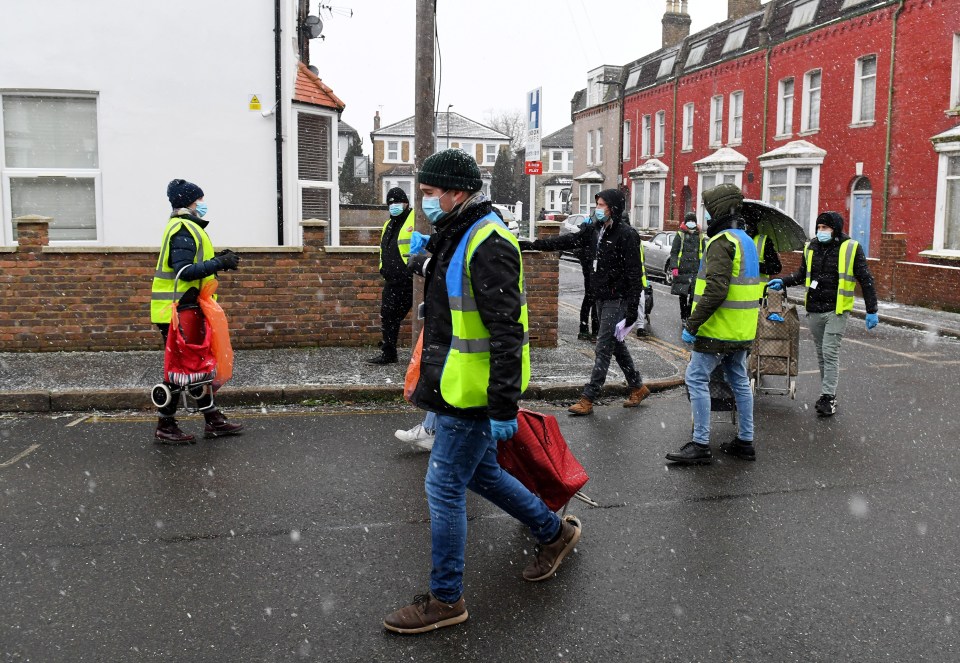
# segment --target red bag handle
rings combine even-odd
[[[552,444],[550,439],[549,430],[545,422],[545,416],[541,413],[528,410],[524,408],[520,408],[520,412],[522,412],[528,417],[534,417],[540,424],[542,428],[543,434],[542,438],[546,446]]]

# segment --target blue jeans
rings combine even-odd
[[[703,445],[709,445],[711,401],[709,387],[710,375],[719,364],[723,365],[725,377],[735,396],[738,416],[738,436],[740,440],[752,442],[754,437],[753,416],[753,393],[751,389],[747,367],[747,349],[732,353],[720,354],[693,352],[685,374],[685,381],[688,388],[694,421],[693,442]]]
[[[430,434],[434,434],[436,425],[436,414],[432,412],[427,412],[423,421],[422,426],[425,431]]]
[[[560,527],[560,520],[541,499],[535,496],[515,478],[497,464],[497,445],[491,436],[489,419],[467,419],[438,414],[436,418],[436,434],[428,465],[425,485],[431,520],[432,562],[430,590],[438,600],[448,603],[456,602],[463,593],[463,578],[467,529],[466,488],[482,496],[528,527],[535,538],[543,544],[556,537]]]

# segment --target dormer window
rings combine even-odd
[[[702,60],[709,42],[704,41],[694,45],[691,49],[685,64],[685,69],[699,64]]]
[[[625,87],[629,89],[630,88],[634,87],[638,84],[641,71],[641,68],[638,67],[630,72]]]
[[[662,61],[661,61],[657,76],[659,78],[666,76],[672,73],[676,59],[676,55],[675,53],[665,57]]]
[[[787,26],[786,30],[789,31],[801,28],[810,24],[814,18],[819,4],[819,0],[804,0],[806,1],[797,2],[793,7],[790,19]]]
[[[844,0],[841,10],[844,10],[857,5],[863,4],[868,0]]]
[[[725,53],[736,50],[742,47],[745,41],[749,28],[749,24],[748,24],[730,30],[728,34],[721,53]]]

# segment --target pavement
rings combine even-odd
[[[28,412],[152,410],[149,393],[162,375],[163,352],[158,351],[0,353],[0,412]],[[380,367],[364,362],[376,352],[372,347],[317,347],[235,351],[234,378],[218,393],[217,402],[224,407],[394,401],[400,401],[409,351],[401,349],[399,363]],[[576,339],[578,308],[570,303],[573,292],[565,294],[562,281],[559,314],[560,340],[556,348],[534,348],[531,352],[531,379],[525,400],[572,401],[578,398],[594,364],[593,345]],[[641,339],[630,337],[629,344],[634,361],[652,392],[682,385],[688,353],[666,313],[672,316],[676,309],[666,290],[658,285],[656,316],[663,316],[661,324],[655,316],[651,336]],[[928,331],[932,334],[960,338],[960,314],[884,302],[880,302],[880,323]],[[604,397],[626,394],[626,383],[613,361]],[[863,301],[858,299],[853,315],[863,316]],[[577,274],[570,277],[570,287],[582,286]]]

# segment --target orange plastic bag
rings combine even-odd
[[[423,329],[421,329],[420,335],[412,353],[405,377],[404,388],[404,397],[407,401],[412,403],[412,397],[420,378],[420,364],[422,352],[423,340]]]
[[[218,286],[217,279],[211,279],[202,286],[199,298],[199,303],[212,333],[211,348],[216,359],[216,375],[213,381],[213,389],[218,389],[229,381],[232,375],[234,357],[229,335],[228,323],[224,311],[213,298]]]

